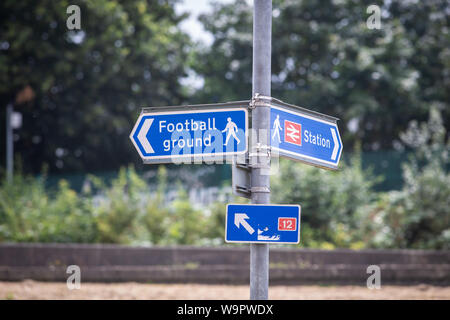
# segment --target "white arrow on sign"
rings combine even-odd
[[[288,125],[287,131],[288,131],[287,135],[293,140],[296,141],[300,138],[299,134],[300,132],[294,126],[290,125]]]
[[[334,128],[330,128],[332,135],[332,136],[334,143],[334,147],[332,152],[331,159],[332,160],[334,161],[336,159],[338,150],[339,149],[339,145],[336,133],[336,130]]]
[[[146,136],[154,120],[153,118],[147,118],[149,119],[145,119],[143,124],[137,137],[138,139],[142,145],[146,153],[154,153],[154,151]]]
[[[249,218],[245,213],[236,213],[235,215],[234,222],[234,223],[239,229],[241,224],[250,234],[253,234],[255,230],[247,223],[246,219],[250,219]]]

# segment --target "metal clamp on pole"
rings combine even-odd
[[[270,188],[266,187],[262,187],[254,186],[255,187],[251,187],[250,192],[253,193],[271,193]]]
[[[251,100],[249,104],[249,108],[252,109],[253,109],[260,106],[263,107],[270,107],[271,105],[272,97],[262,95],[258,93],[255,93]]]
[[[256,104],[256,99],[258,98],[259,94],[260,93],[256,93],[251,99],[249,103],[249,109],[251,110],[256,108],[255,102]]]

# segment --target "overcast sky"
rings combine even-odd
[[[185,32],[189,34],[194,41],[201,41],[208,45],[212,44],[213,38],[211,34],[204,30],[202,25],[198,20],[199,15],[212,11],[210,3],[214,1],[215,2],[227,4],[228,3],[234,2],[234,0],[181,0],[175,7],[176,13],[183,13],[185,12],[190,13],[190,17],[180,24],[180,26]],[[179,80],[184,85],[195,89],[199,89],[203,87],[204,82],[203,78],[196,74],[192,70],[188,70],[188,76]],[[249,4],[253,4],[253,0],[247,0]]]
[[[181,28],[186,32],[191,35],[192,39],[196,41],[202,41],[208,44],[212,43],[212,36],[207,32],[203,29],[202,25],[198,20],[198,16],[203,13],[211,11],[210,2],[213,0],[182,0],[175,8],[177,13],[181,13],[185,12],[190,13],[190,17],[181,24]],[[234,1],[232,0],[215,0],[215,2],[222,3],[229,3]]]

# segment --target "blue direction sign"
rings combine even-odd
[[[283,156],[317,166],[333,169],[337,169],[343,147],[335,119],[330,117],[325,116],[321,117],[289,109],[272,106],[270,118],[271,127],[271,144],[272,150],[277,151]]]
[[[220,109],[167,111],[142,113],[129,136],[144,162],[173,162],[177,160],[186,158],[217,161],[218,157],[246,153],[248,148],[247,143],[248,127],[247,110],[243,108],[229,108]]]
[[[296,205],[263,205],[253,204],[249,205],[241,204],[227,204],[226,220],[225,239],[226,242],[248,243],[289,243],[294,244],[299,243],[300,237],[300,206]]]

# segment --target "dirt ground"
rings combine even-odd
[[[143,299],[147,300],[166,299],[172,300],[179,299],[249,299],[249,287],[244,285],[235,286],[227,285],[174,284],[114,283],[110,284],[100,283],[82,283],[80,289],[69,290],[65,283],[49,283],[28,280],[20,282],[0,282],[0,299]],[[450,287],[441,287],[425,285],[405,286],[383,286],[379,289],[370,290],[365,287],[353,286],[311,286],[270,286],[269,291],[269,299],[292,299],[297,300],[318,299],[443,299],[450,300]]]

